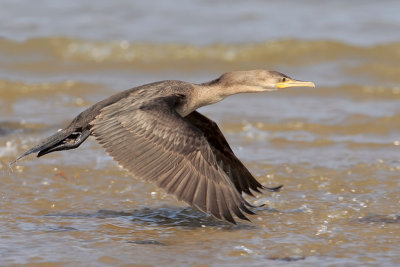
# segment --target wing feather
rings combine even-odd
[[[175,111],[174,107],[179,100],[178,96],[156,98],[140,105],[134,104],[134,99],[130,96],[102,109],[97,117],[91,122],[93,135],[111,156],[121,165],[134,175],[148,181],[155,181],[159,186],[183,201],[213,215],[214,217],[235,223],[232,213],[242,219],[247,219],[241,211],[252,214],[246,206],[252,206],[240,195],[241,191],[225,171],[225,161],[222,161],[224,166],[218,164],[217,158],[208,140],[202,131],[183,118]]]
[[[271,191],[279,190],[280,186],[273,188],[267,188],[261,185],[235,155],[229,145],[221,131],[216,123],[195,110],[184,118],[202,131],[210,146],[217,161],[222,163],[219,164],[234,184],[239,193],[243,192],[249,195],[254,196],[250,189],[260,193],[260,189],[267,189]]]

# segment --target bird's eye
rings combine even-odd
[[[286,78],[284,76],[281,80],[281,82],[285,82],[286,80]]]

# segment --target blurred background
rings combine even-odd
[[[0,264],[34,264],[115,266],[129,263],[156,265],[234,265],[263,266],[267,264],[319,265],[323,264],[392,265],[400,264],[400,215],[399,211],[400,139],[400,2],[392,0],[372,1],[322,1],[312,0],[294,1],[180,0],[150,1],[102,1],[0,0],[0,198]],[[31,156],[9,169],[8,164],[27,149],[68,123],[85,108],[117,92],[146,83],[166,79],[175,79],[198,83],[211,80],[228,71],[260,68],[280,71],[296,79],[316,82],[317,88],[288,90],[263,94],[246,94],[234,96],[200,111],[218,123],[238,156],[264,185],[284,184],[283,191],[248,199],[257,204],[267,203],[252,218],[253,223],[234,226],[217,221],[175,200],[153,185],[136,180],[118,166],[94,140],[89,140],[76,150],[51,154],[38,160]]]

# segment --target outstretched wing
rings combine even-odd
[[[228,175],[218,163],[210,145],[202,131],[189,123],[176,112],[174,108],[180,96],[173,96],[155,99],[138,106],[132,96],[123,99],[112,105],[103,108],[98,116],[91,122],[93,135],[111,156],[121,165],[135,176],[157,183],[163,189],[189,204],[220,219],[235,223],[232,214],[242,219],[248,220],[242,211],[254,215],[246,206],[251,206],[240,194]]]
[[[217,162],[222,162],[221,166],[232,180],[236,188],[240,193],[244,192],[249,195],[253,195],[250,189],[260,193],[259,189],[266,189],[272,191],[278,191],[282,186],[278,186],[273,188],[269,188],[265,187],[258,182],[236,156],[233,152],[225,138],[216,123],[198,112],[194,111],[185,117],[189,122],[201,130],[209,143],[213,152],[216,156]]]

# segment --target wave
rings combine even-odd
[[[0,80],[0,99],[5,100],[14,100],[20,98],[24,98],[28,97],[35,98],[40,98],[46,96],[50,93],[62,93],[78,97],[96,92],[98,92],[105,87],[101,85],[88,83],[69,80],[58,82],[51,83],[47,82],[41,83],[29,83],[18,81]]]
[[[349,60],[397,62],[400,60],[400,43],[392,43],[369,46],[358,46],[327,40],[317,40],[311,41],[292,39],[277,40],[261,43],[233,44],[216,44],[204,46],[197,46],[185,44],[139,43],[124,41],[97,41],[74,39],[62,37],[46,37],[31,39],[21,42],[5,39],[0,39],[0,57],[14,61],[51,60],[59,60],[85,62],[134,63],[177,63],[181,61],[198,62],[234,62],[243,63],[247,62],[277,64],[287,63],[295,65],[311,64],[326,61]]]
[[[370,116],[363,114],[346,114],[343,120],[337,123],[327,122],[321,122],[301,121],[298,119],[283,120],[278,122],[268,121],[270,122],[262,122],[256,119],[252,122],[224,122],[223,127],[224,131],[231,133],[239,133],[246,134],[250,132],[254,135],[262,135],[263,132],[268,133],[269,138],[277,138],[281,137],[275,133],[282,132],[286,133],[291,132],[300,132],[304,134],[303,139],[313,139],[312,137],[305,135],[305,133],[312,134],[316,136],[333,137],[337,137],[346,138],[343,136],[354,136],[358,140],[362,140],[370,142],[373,140],[378,139],[383,143],[388,143],[392,145],[394,140],[389,139],[383,140],[378,136],[389,136],[393,133],[393,129],[399,129],[400,127],[399,114],[394,114],[391,116],[382,116],[380,117]],[[299,139],[299,137],[295,135],[295,139]],[[288,134],[284,136],[288,139]],[[349,141],[344,139],[339,141]],[[393,136],[397,138],[395,134]],[[369,136],[371,140],[368,139]]]
[[[74,98],[75,100],[74,104],[78,106],[85,106],[90,104],[85,100],[86,96],[96,94],[103,91],[107,91],[106,86],[97,84],[81,82],[69,80],[58,82],[28,83],[19,81],[0,80],[0,102],[2,106],[0,110],[9,110],[15,102],[21,99],[31,98],[32,99],[40,99],[47,98],[51,95],[59,96],[60,93]]]

